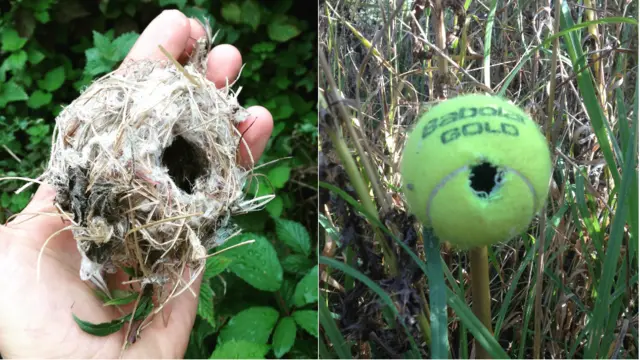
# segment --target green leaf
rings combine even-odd
[[[288,246],[292,251],[309,256],[311,252],[310,238],[309,234],[302,224],[290,220],[282,219],[276,219],[276,232],[278,239]]]
[[[299,35],[302,32],[295,25],[291,24],[286,16],[282,15],[278,16],[268,25],[267,32],[270,39],[276,41],[281,42],[285,42]]]
[[[221,14],[224,19],[230,23],[237,24],[241,23],[242,15],[240,6],[234,2],[230,2],[223,5],[221,10]]]
[[[189,6],[182,10],[184,14],[189,17],[197,20],[201,22],[201,23],[205,23],[205,20],[209,21],[209,22],[215,29],[215,20],[207,10],[200,7]]]
[[[259,306],[255,306],[244,310],[238,313],[230,319],[228,323],[223,327],[219,334],[218,341],[223,343],[234,340],[238,341],[243,340],[258,344],[266,344],[277,321],[279,316],[278,311],[271,307]]]
[[[61,87],[65,80],[65,71],[63,66],[59,66],[46,73],[44,79],[38,81],[38,86],[42,89],[51,92],[55,91]]]
[[[237,247],[227,251],[224,253],[226,257],[232,260],[229,270],[257,289],[265,291],[276,291],[280,288],[283,277],[283,271],[276,252],[271,243],[263,236],[251,233],[247,233],[232,238],[225,243],[222,248],[226,248],[244,241],[255,240],[255,242]]]
[[[12,53],[3,63],[2,67],[8,70],[18,70],[23,69],[28,57],[26,52],[24,50],[20,50],[20,51]]]
[[[319,323],[323,328],[323,337],[326,337],[332,345],[333,349],[337,355],[337,358],[342,359],[351,359],[350,345],[344,337],[344,335],[337,326],[336,322],[327,306],[327,301],[324,295],[321,295],[321,299],[319,302]],[[324,343],[324,340],[320,341]]]
[[[284,207],[284,203],[282,198],[281,196],[277,196],[271,200],[265,207],[266,210],[272,217],[277,218],[281,216]]]
[[[301,310],[293,312],[293,317],[298,325],[310,334],[317,338],[318,336],[318,312],[314,310]]]
[[[72,314],[74,320],[82,330],[90,334],[98,336],[107,336],[120,330],[124,324],[130,320],[132,313],[110,322],[95,324],[80,319],[74,314]],[[134,316],[134,320],[139,320],[147,316],[152,311],[153,305],[150,297],[142,297],[136,309]]]
[[[12,81],[10,81],[0,85],[0,104],[6,104],[11,102],[28,100],[29,98],[28,94],[24,91],[23,87],[19,85]]]
[[[274,13],[281,14],[286,13],[291,7],[293,3],[293,0],[281,0],[274,3],[274,7],[271,9]]]
[[[285,317],[280,320],[275,330],[272,342],[272,345],[274,353],[277,358],[281,358],[285,354],[291,349],[295,341],[296,335],[296,325],[294,319],[291,317]]]
[[[109,300],[104,303],[103,306],[119,305],[123,305],[128,304],[138,299],[139,294],[135,292],[129,292],[125,291],[124,294],[118,294],[114,293],[115,296],[114,299]]]
[[[242,6],[242,17],[244,24],[250,25],[255,32],[260,24],[260,20],[261,16],[260,12],[261,8],[260,7],[255,0],[245,0]]]
[[[277,188],[282,188],[286,184],[290,177],[291,168],[287,165],[282,165],[272,169],[268,171],[267,176],[272,185]]]
[[[50,17],[48,12],[46,11],[36,11],[38,12],[34,12],[34,17],[41,23],[45,24],[49,22],[50,21]]]
[[[225,342],[217,346],[209,359],[264,359],[269,350],[269,346],[264,344],[257,344],[243,340],[238,341],[233,341]]]
[[[130,267],[123,267],[122,269],[125,273],[131,277],[135,277],[137,276],[135,271],[134,268]]]
[[[209,282],[203,280],[200,290],[199,295],[199,300],[198,304],[197,313],[199,315],[204,319],[214,328],[216,327],[215,318],[213,299],[213,291]]]
[[[314,265],[314,261],[303,255],[297,254],[291,254],[282,260],[281,264],[285,272],[296,274],[300,274],[307,273]]]
[[[208,280],[218,275],[228,268],[231,263],[231,259],[225,257],[221,255],[218,255],[207,258],[205,272],[204,271],[203,281]]]
[[[40,63],[45,57],[44,53],[36,49],[32,46],[31,45],[27,51],[28,59],[28,60],[31,64],[35,65]]]
[[[93,77],[97,75],[110,72],[115,64],[115,62],[110,61],[102,57],[100,51],[96,48],[92,48],[85,51],[85,55],[87,60],[84,71],[88,75]]]
[[[252,194],[256,197],[267,195],[273,195],[273,186],[263,176],[257,177],[259,176],[254,176],[248,180],[247,186],[248,192]]]
[[[106,55],[112,52],[113,47],[111,43],[111,39],[108,37],[96,31],[93,31],[93,40],[94,46],[103,56],[107,57]]]
[[[19,11],[13,14],[14,15],[14,19],[15,28],[18,34],[26,38],[31,38],[34,32],[36,25],[35,18],[31,12],[23,8]]]
[[[318,301],[318,265],[316,265],[297,283],[295,291],[293,297],[294,305],[298,308],[310,303],[314,303]]]
[[[182,9],[186,6],[187,0],[159,0],[159,5],[162,7],[166,7],[170,5],[175,5],[178,9]]]
[[[11,203],[11,199],[8,194],[7,192],[3,192],[1,196],[0,197],[0,206],[4,208],[8,208],[9,207]]]
[[[133,32],[129,32],[120,35],[119,37],[114,40],[112,44],[115,49],[114,56],[109,59],[118,62],[124,60],[126,56],[129,52],[139,37],[139,34]]]
[[[99,336],[107,336],[116,332],[121,329],[125,322],[122,318],[114,320],[110,322],[95,324],[81,320],[74,314],[72,314],[74,320],[83,331],[92,335]]]
[[[0,40],[2,44],[1,49],[7,52],[15,51],[20,49],[24,46],[27,41],[25,38],[21,38],[16,30],[11,28],[5,28],[2,33]]]

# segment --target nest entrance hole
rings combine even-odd
[[[486,198],[500,185],[501,185],[504,178],[504,172],[494,165],[488,162],[483,162],[470,168],[471,172],[469,179],[471,188],[479,197]]]
[[[168,174],[177,186],[188,194],[192,194],[195,186],[195,181],[202,176],[206,175],[208,166],[204,152],[193,144],[189,142],[181,136],[177,136],[169,147],[164,150],[161,159],[162,164],[168,168]]]

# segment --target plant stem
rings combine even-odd
[[[492,334],[493,332],[491,322],[491,301],[489,289],[489,278],[488,255],[487,246],[482,247],[469,250],[470,257],[471,269],[471,281],[472,291],[473,311],[478,318]],[[483,359],[489,358],[488,354],[476,339],[475,343],[476,351],[476,358]]]
[[[365,209],[371,217],[379,220],[378,212],[374,203],[369,194],[369,191],[364,181],[363,176],[360,172],[355,162],[343,137],[339,135],[337,131],[333,130],[326,130],[333,143],[336,151],[357,194]],[[395,255],[391,249],[380,229],[374,226],[375,237],[377,241],[381,246],[385,263],[388,268],[391,275],[395,277],[398,273]]]

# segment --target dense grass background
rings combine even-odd
[[[580,1],[423,1],[329,0],[320,2],[320,56],[326,56],[328,66],[320,71],[320,90],[329,92],[331,78],[345,99],[337,104],[347,105],[343,113],[337,105],[321,109],[320,199],[321,297],[320,303],[321,357],[363,357],[382,358],[405,356],[472,358],[477,354],[473,339],[479,339],[492,357],[529,358],[638,358],[638,51],[637,2],[588,0]],[[398,167],[405,140],[420,114],[440,100],[471,92],[489,92],[507,97],[530,114],[546,136],[553,156],[554,173],[546,210],[533,221],[528,231],[510,242],[488,248],[493,334],[486,332],[471,310],[469,256],[443,244],[439,252],[425,251],[435,240],[406,213]],[[429,300],[447,296],[447,313],[430,315]],[[432,284],[432,276],[440,274],[439,260],[444,263],[445,284]],[[432,332],[429,318],[444,320],[446,329]]]
[[[317,358],[317,269],[316,265],[317,201],[317,155],[316,64],[317,14],[302,3],[289,0],[272,1],[130,0],[12,0],[0,2],[0,177],[9,176],[36,177],[42,172],[48,158],[54,119],[64,105],[70,103],[93,79],[114,69],[124,57],[146,25],[164,9],[178,8],[188,16],[209,19],[214,31],[220,31],[215,43],[231,43],[241,50],[245,66],[237,85],[244,87],[239,99],[244,106],[259,104],[269,109],[274,117],[274,132],[260,163],[280,160],[261,168],[247,190],[255,192],[255,183],[260,182],[259,194],[275,192],[276,198],[263,210],[237,219],[246,234],[231,241],[256,239],[256,243],[226,252],[208,264],[207,278],[201,290],[199,314],[186,356],[195,358],[249,356]],[[14,191],[23,184],[16,182],[1,182],[0,187],[0,222],[26,206],[34,188],[15,196]],[[228,322],[235,317],[234,327]]]

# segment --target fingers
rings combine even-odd
[[[199,296],[198,296],[202,280],[202,273],[201,273],[190,287],[196,295],[195,297],[188,290],[172,300],[169,304],[164,305],[170,307],[164,313],[167,324],[163,320],[163,314],[158,314],[149,327],[141,335],[141,337],[125,356],[128,358],[139,358],[141,354],[152,354],[157,355],[151,357],[163,357],[178,358],[184,356],[189,340],[189,336],[194,324],[197,312]],[[189,269],[183,273],[184,282],[189,282]]]
[[[29,203],[22,211],[23,213],[32,212],[44,212],[52,210],[52,205],[54,201],[56,194],[55,188],[50,185],[46,184],[41,184],[38,188],[36,192]]]
[[[179,59],[187,47],[191,32],[191,23],[187,17],[178,10],[165,10],[152,21],[142,33],[125,59],[124,63],[133,60],[149,59],[150,60],[166,60],[166,56],[161,51],[158,45],[162,45],[175,59]]]
[[[224,87],[227,83],[231,84],[235,81],[240,71],[242,64],[242,58],[238,49],[231,45],[223,44],[217,46],[212,49],[208,56],[207,63],[207,78],[211,81],[215,83],[216,87],[220,88]]]
[[[192,18],[188,19],[190,26],[190,35],[188,36],[185,48],[179,58],[177,58],[180,63],[184,64],[192,53],[197,43],[198,39],[207,36],[207,34],[204,28],[201,23]]]
[[[240,165],[246,168],[252,167],[258,160],[262,154],[271,135],[273,128],[273,119],[271,114],[266,108],[259,106],[248,107],[249,115],[247,119],[238,125],[238,129],[243,136],[243,141],[240,143],[238,153]],[[247,150],[247,145],[251,153]],[[246,146],[244,141],[246,141]]]

